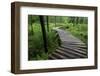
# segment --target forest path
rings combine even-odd
[[[85,44],[86,43],[84,43],[79,39],[74,36],[68,31],[62,30],[64,29],[57,28],[53,28],[53,30],[57,32],[57,33],[60,38],[61,42],[61,46],[56,49],[49,57],[49,59],[68,59],[83,58],[87,58],[87,48]]]

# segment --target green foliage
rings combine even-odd
[[[30,25],[29,24],[29,28],[28,32],[29,30],[28,39],[28,43],[29,47],[28,45],[29,53],[28,57],[29,55],[29,60],[41,60],[48,59],[48,54],[55,50],[57,46],[58,43],[57,42],[55,39],[55,32],[54,32],[50,30],[49,32],[47,31],[46,30],[47,36],[47,41],[48,47],[47,46],[48,50],[48,51],[49,52],[45,53],[44,48],[43,36],[42,35],[41,28],[40,24],[35,23],[31,26],[33,26],[34,34],[32,34],[34,35],[30,34],[31,30],[32,30]]]
[[[48,53],[52,53],[54,50],[55,52],[55,50],[58,46],[58,41],[56,37],[56,33],[53,31],[49,31],[51,32],[47,32],[47,39],[48,49]]]
[[[31,57],[36,57],[38,53],[39,56],[44,49],[43,48],[43,39],[40,26],[38,24],[34,24],[33,27],[34,31],[34,35],[30,34],[31,30],[32,29],[27,30],[29,31],[28,38],[28,42],[29,56],[30,56],[29,59],[29,61]]]

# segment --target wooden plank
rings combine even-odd
[[[83,58],[83,57],[87,57],[87,54],[82,52],[81,51],[70,48],[62,47],[63,48],[60,47],[59,49],[70,53]]]
[[[52,55],[51,56],[50,54],[49,59],[56,59],[58,58]]]
[[[68,52],[61,49],[58,49],[54,52],[56,52],[64,56],[65,56],[65,58],[73,59],[79,57],[74,55],[75,54],[68,53]]]

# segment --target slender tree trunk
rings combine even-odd
[[[41,25],[43,37],[44,44],[44,48],[46,53],[48,52],[47,46],[47,42],[46,33],[45,27],[44,18],[43,16],[39,16]]]
[[[32,15],[31,15],[30,19],[31,17],[31,30],[33,36],[34,34],[33,26],[32,23],[33,25]]]
[[[55,17],[55,28],[56,26],[56,15]]]
[[[47,23],[47,30],[49,33],[49,20],[48,16],[46,17]]]
[[[73,26],[75,26],[75,17],[72,17],[73,21]]]
[[[76,17],[76,24],[80,23],[79,22],[79,17]]]

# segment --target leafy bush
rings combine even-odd
[[[29,60],[41,60],[48,59],[48,54],[52,53],[56,48],[58,45],[58,43],[56,39],[55,38],[55,32],[50,30],[49,32],[47,31],[46,30],[47,38],[47,47],[48,45],[47,49],[48,47],[48,51],[46,54],[44,48],[43,36],[41,30],[41,26],[38,24],[34,24],[33,26],[33,30],[34,34],[32,36],[32,34],[28,34],[28,45],[29,53],[28,57],[29,55]],[[29,33],[31,32],[31,29],[29,29]]]
[[[56,37],[56,33],[53,31],[49,31],[51,32],[47,32],[47,39],[48,49],[48,53],[52,53],[54,50],[55,52],[55,50],[58,46],[58,39],[57,38],[59,37]]]

